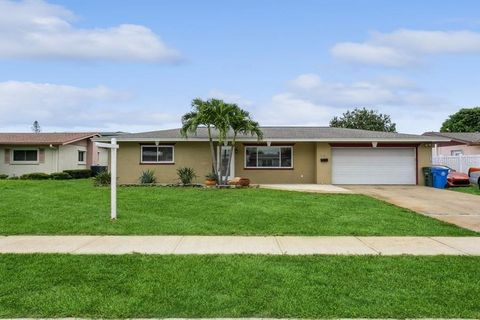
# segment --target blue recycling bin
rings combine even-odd
[[[447,178],[449,170],[449,169],[441,167],[432,167],[431,170],[433,178],[433,187],[436,188],[443,189],[446,187],[447,183]]]

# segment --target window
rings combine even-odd
[[[13,162],[24,163],[37,163],[39,159],[38,158],[38,151],[37,149],[23,150],[17,149],[19,150],[13,150]]]
[[[79,150],[78,153],[78,162],[82,162],[81,163],[85,162],[85,159],[86,151],[83,151]]]
[[[160,145],[158,146],[142,146],[141,159],[141,163],[174,163],[174,146],[164,146]]]
[[[263,147],[245,147],[245,168],[293,168],[293,148],[290,146],[269,146]]]
[[[452,150],[451,152],[451,156],[456,156],[463,155],[463,150]]]

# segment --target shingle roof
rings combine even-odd
[[[463,142],[470,144],[480,144],[480,132],[470,132],[472,133],[464,132],[427,132],[422,135],[429,136],[435,136],[448,138],[452,140]]]
[[[93,137],[98,135],[98,133],[92,132],[82,132],[78,133],[68,132],[64,132],[62,133],[0,133],[0,145],[5,145],[63,145],[87,138]]]
[[[439,138],[434,138],[420,135],[396,133],[351,129],[326,127],[311,127],[273,126],[271,127],[262,127],[264,141],[400,141],[421,142],[444,141],[449,141],[449,139]],[[117,137],[117,141],[183,141],[186,139],[181,136],[179,127],[176,129],[171,129],[123,135]],[[207,128],[202,127],[198,129],[196,134],[189,134],[188,141],[208,140]],[[237,136],[237,141],[253,141],[258,140],[254,137],[246,135]],[[99,138],[95,140],[105,141],[110,139]],[[212,136],[216,137],[217,133],[214,131]]]

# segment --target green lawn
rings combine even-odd
[[[480,195],[480,188],[477,186],[470,186],[468,187],[455,187],[449,188],[449,190],[466,193],[477,195]]]
[[[360,318],[480,318],[480,257],[437,257],[297,256],[153,256],[134,255],[112,256],[46,255],[13,255],[0,255],[0,317],[93,317],[97,318],[202,317],[290,317],[313,318],[317,317]]]
[[[66,181],[0,181],[0,234],[157,234],[226,235],[230,234],[257,235],[291,234],[296,235],[475,235],[477,234],[362,195],[341,195],[305,193],[262,189],[216,189],[141,187],[126,187],[118,189],[118,220],[114,222],[109,221],[109,188],[94,188],[91,180]]]

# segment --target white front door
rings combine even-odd
[[[416,155],[415,148],[332,148],[332,184],[416,184]]]
[[[235,175],[234,169],[235,159],[235,153],[233,152],[231,161],[230,166],[230,170],[227,170],[228,163],[229,157],[231,151],[231,147],[229,146],[221,146],[223,147],[218,147],[217,152],[218,155],[217,160],[219,162],[220,166],[221,174],[223,179],[227,178],[228,179],[232,179]]]

